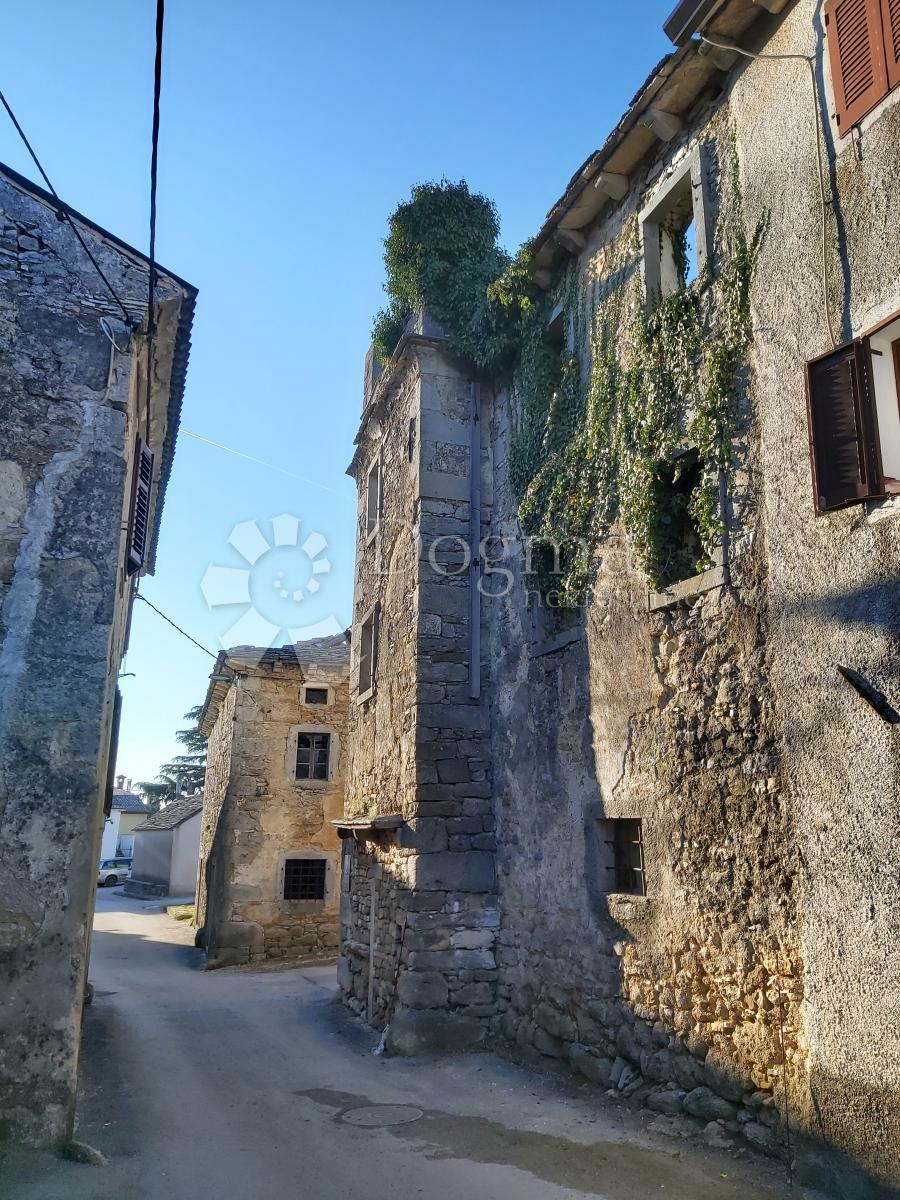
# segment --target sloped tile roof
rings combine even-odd
[[[218,654],[198,723],[203,734],[208,737],[212,730],[221,705],[234,680],[227,672],[254,674],[269,668],[300,666],[305,679],[314,668],[336,674],[343,679],[349,677],[351,664],[351,648],[348,631],[332,635],[310,639],[270,649],[244,645],[231,648]]]
[[[329,636],[314,638],[266,650],[251,646],[238,646],[230,648],[226,653],[227,660],[238,664],[246,660],[251,665],[264,664],[278,661],[297,664],[304,669],[314,666],[348,668],[350,663],[350,645],[345,631]]]
[[[133,832],[148,831],[154,830],[159,831],[171,830],[201,811],[204,797],[200,795],[182,797],[171,802],[162,809],[152,814],[143,822],[134,828]]]
[[[114,790],[111,808],[125,813],[144,814],[149,814],[150,810],[143,801],[140,795],[124,791]]]

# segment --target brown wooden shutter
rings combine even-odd
[[[149,538],[150,494],[153,475],[154,455],[145,442],[139,436],[136,441],[128,535],[126,566],[127,572],[131,574],[139,570],[145,565]]]
[[[104,816],[109,818],[112,808],[116,761],[117,757],[122,705],[122,695],[117,685],[114,697],[108,756],[105,794],[104,803]]]
[[[885,53],[885,38],[882,31],[882,6],[892,2],[895,7],[898,0],[829,0],[825,10],[825,18],[836,107],[836,122],[841,133],[845,134],[887,94],[888,86]]]
[[[807,364],[807,401],[816,511],[821,514],[883,493],[876,417],[872,397],[868,345],[856,340],[825,356]]]
[[[881,0],[881,13],[886,61],[887,81],[890,88],[900,85],[900,0]]]

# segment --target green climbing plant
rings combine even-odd
[[[734,139],[723,150],[722,192],[715,236],[719,266],[687,285],[688,257],[684,230],[668,230],[680,287],[646,307],[636,268],[640,254],[638,219],[632,215],[614,245],[598,252],[585,272],[569,261],[548,293],[535,287],[530,245],[512,259],[499,248],[497,215],[492,203],[460,183],[421,184],[393,215],[385,245],[389,305],[375,321],[375,345],[383,362],[390,357],[410,312],[422,304],[447,331],[453,348],[508,387],[512,402],[510,472],[524,534],[555,549],[534,558],[541,588],[555,590],[559,607],[578,607],[587,596],[599,542],[614,521],[620,519],[649,582],[658,587],[707,567],[722,532],[721,480],[731,467],[737,384],[750,334],[750,284],[768,221],[764,214],[748,237],[742,210]],[[571,333],[562,346],[547,341],[548,321],[561,304]]]

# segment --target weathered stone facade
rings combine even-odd
[[[328,957],[337,953],[340,844],[333,824],[343,816],[350,650],[343,634],[263,652],[244,647],[220,655],[201,717],[201,728],[209,738],[202,824],[196,919],[211,967],[262,960]],[[315,733],[329,738],[323,778],[298,778],[298,736]],[[302,899],[291,891],[291,864],[301,862],[322,873],[310,882],[322,894]]]
[[[347,813],[358,821],[346,827],[341,982],[352,1007],[388,1033],[390,1047],[406,1053],[427,1045],[466,1045],[481,1041],[496,1010],[495,933],[498,923],[488,739],[487,674],[479,657],[471,671],[472,625],[467,547],[471,537],[470,460],[473,444],[486,456],[485,423],[472,420],[476,411],[489,412],[489,395],[447,352],[442,332],[423,317],[411,325],[398,353],[398,371],[380,380],[368,380],[358,448],[350,469],[359,484],[358,540]],[[378,624],[372,688],[359,687],[362,625],[374,610]],[[374,465],[380,476],[378,519],[369,508],[369,479]],[[378,829],[378,818],[394,815],[404,823],[397,838]]]
[[[155,456],[142,570],[152,569],[162,499],[174,452],[196,292],[164,270],[158,281],[151,395],[145,389],[148,264],[144,257],[4,167],[0,169],[0,931],[0,1132],[35,1143],[56,1143],[71,1134],[90,929],[113,728],[117,675],[126,639],[135,575],[125,573],[136,438],[140,433]],[[128,321],[82,250],[64,213],[69,212],[128,312]]]
[[[705,245],[713,273],[722,269],[725,219],[752,227],[768,209],[770,222],[751,290],[753,339],[738,391],[723,515],[726,529],[713,569],[655,596],[619,524],[604,537],[588,604],[561,625],[529,579],[508,462],[515,400],[500,389],[483,413],[479,530],[507,546],[492,580],[483,579],[481,697],[466,697],[472,573],[436,578],[428,543],[455,534],[473,545],[467,492],[436,503],[425,481],[426,460],[450,473],[464,460],[427,441],[428,397],[440,393],[439,416],[459,421],[452,444],[465,446],[465,398],[476,377],[418,326],[401,342],[385,377],[368,386],[353,473],[360,486],[356,622],[381,598],[381,638],[374,695],[353,708],[348,811],[403,820],[352,824],[342,983],[347,999],[403,1048],[454,1043],[453,1022],[464,1013],[531,1055],[566,1060],[585,1077],[679,1119],[721,1122],[726,1134],[773,1155],[794,1158],[803,1179],[845,1198],[889,1196],[900,1186],[900,1038],[893,1008],[900,977],[892,947],[900,906],[895,860],[900,762],[895,730],[840,677],[835,664],[854,667],[898,705],[897,637],[900,626],[900,500],[889,498],[816,516],[813,502],[803,366],[839,342],[863,335],[900,311],[900,242],[876,231],[895,227],[900,113],[897,91],[867,118],[858,137],[838,136],[826,104],[830,86],[819,8],[805,0],[776,17],[737,3],[718,6],[710,36],[737,38],[755,52],[812,57],[820,78],[816,97],[803,60],[756,61],[687,44],[656,70],[611,139],[577,174],[533,245],[537,273],[549,279],[569,255],[587,314],[618,288],[632,307],[646,302],[635,232],[648,207],[691,162],[701,163]],[[626,894],[611,879],[608,823],[640,820],[646,894]],[[433,890],[423,864],[481,850],[486,884],[495,836],[496,891]],[[383,546],[366,531],[366,473],[377,452],[384,461]],[[452,684],[433,675],[436,645],[460,669]],[[729,208],[726,180],[736,160],[743,206]],[[404,463],[411,421],[422,431],[412,463]],[[821,202],[815,136],[823,139],[825,205]],[[572,319],[569,347],[589,363]],[[440,706],[454,714],[432,731]],[[402,585],[389,568],[404,564]]]

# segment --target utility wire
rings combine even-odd
[[[157,275],[155,256],[157,204],[158,146],[159,137],[163,31],[164,27],[164,0],[157,0],[155,38],[154,83],[152,130],[151,137],[150,188],[148,307],[147,328],[146,385],[146,414],[145,441],[150,444],[151,396],[154,337],[156,330],[154,305]]]
[[[143,595],[136,591],[134,598],[143,601],[171,626],[184,637],[217,662],[219,657],[211,652],[189,634]],[[238,667],[226,662],[225,667],[233,672],[235,678],[256,678],[271,679],[270,675],[263,672],[254,672],[242,666]]]
[[[182,428],[179,432],[183,436],[189,437],[233,455],[265,467],[335,495],[342,495],[338,490],[315,480],[288,470],[280,466],[247,454],[241,451]]]
[[[135,598],[144,602],[185,638],[212,658],[217,662],[217,656],[211,652],[198,641],[189,634],[143,595],[136,591]]]
[[[122,312],[127,326],[134,329],[135,321],[116,292],[91,251],[64,203],[56,191],[19,122],[4,95],[0,90],[0,100],[50,192],[59,205],[58,214],[68,222],[82,248],[109,292]]]

